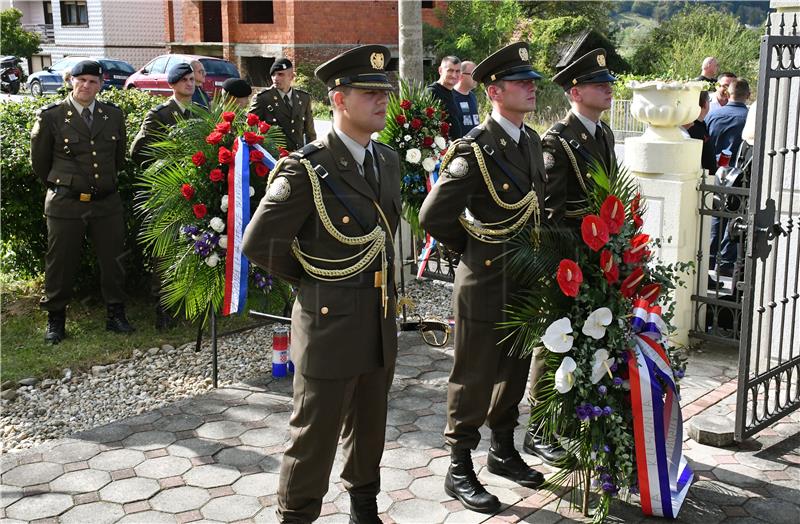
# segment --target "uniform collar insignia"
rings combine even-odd
[[[108,115],[103,115],[103,119],[106,120],[108,120],[109,116],[108,118]]]
[[[342,156],[339,160],[339,162],[342,166],[343,167],[347,167],[348,163],[348,161],[343,157]]]
[[[382,162],[386,162],[385,158],[383,154],[384,153],[379,153],[379,157]]]
[[[586,133],[581,133],[581,139],[585,141],[589,138],[588,137]]]
[[[103,112],[101,108],[99,107],[97,107],[97,112],[102,114]]]
[[[67,116],[70,117],[73,115],[73,112],[70,110],[67,111]]]
[[[507,144],[505,139],[500,137],[499,142],[502,147],[505,147]]]

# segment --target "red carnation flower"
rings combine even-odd
[[[258,128],[260,133],[264,134],[268,132],[271,126],[267,123],[262,121],[258,123]]]
[[[290,154],[289,151],[282,147],[279,147],[279,157],[283,158],[284,157],[288,156]]]
[[[631,240],[631,247],[623,252],[623,261],[627,264],[637,264],[641,262],[643,258],[649,255],[651,253],[646,248],[649,241],[649,235],[645,234],[640,234],[635,236]]]
[[[220,147],[218,154],[218,161],[223,164],[230,163],[233,159],[233,154],[230,150],[225,147]]]
[[[252,132],[246,131],[243,135],[244,139],[247,144],[252,146],[257,143],[263,142],[264,138],[263,136],[257,134]]]
[[[398,124],[402,126],[403,125],[406,123],[406,118],[404,115],[400,114],[399,114],[395,116],[395,120]]]
[[[194,196],[195,192],[194,188],[189,184],[188,183],[184,183],[181,187],[181,193],[186,200],[189,200]]]
[[[266,165],[262,163],[258,163],[257,165],[256,163],[255,169],[256,175],[260,177],[264,177],[269,174],[270,170]]]
[[[218,144],[222,139],[224,135],[221,132],[217,131],[213,131],[213,132],[209,134],[206,138],[206,142],[209,144],[214,145]]]
[[[404,99],[400,102],[400,107],[405,110],[407,110],[411,109],[412,105],[412,103],[410,100]]]
[[[246,121],[248,126],[255,126],[259,124],[260,120],[258,116],[252,113],[248,113],[247,116]]]
[[[600,259],[600,265],[604,276],[609,284],[615,284],[619,279],[619,270],[618,266],[614,260],[612,252],[607,249],[601,252]]]
[[[609,195],[605,200],[601,206],[600,212],[600,216],[606,224],[609,230],[610,234],[616,234],[620,231],[625,219],[625,214],[624,207],[620,199],[613,195]]]
[[[431,107],[427,107],[425,110],[426,116],[429,118],[433,118],[434,114],[435,116],[435,112],[434,108]]]
[[[425,136],[422,141],[423,147],[430,147],[434,144],[434,140],[433,138],[429,136]]]
[[[224,180],[224,174],[221,169],[217,168],[214,168],[209,174],[209,179],[213,182],[219,182],[223,180]]]
[[[413,118],[410,123],[410,126],[415,130],[419,130],[422,126],[423,124],[421,119],[417,118]]]
[[[448,122],[442,122],[440,125],[440,131],[443,137],[447,137],[449,133],[450,125]]]
[[[605,222],[595,215],[587,215],[583,220],[581,226],[581,233],[584,241],[592,250],[596,252],[608,242],[609,236],[609,232]]]
[[[191,159],[194,164],[194,165],[198,167],[202,165],[206,162],[206,158],[202,151],[197,151],[191,158]]]
[[[224,121],[227,122],[232,123],[235,118],[235,113],[233,112],[223,112],[221,116]]]
[[[638,293],[638,297],[648,302],[648,305],[651,305],[656,302],[661,292],[661,288],[660,284],[653,283],[644,286],[640,289]]]
[[[207,214],[207,209],[205,205],[205,204],[200,203],[193,205],[193,212],[196,217],[196,218],[201,219]]]
[[[557,281],[562,292],[567,296],[575,297],[578,293],[578,290],[583,280],[583,276],[580,267],[574,261],[567,259],[563,259],[560,263],[557,272]]]
[[[644,272],[641,267],[637,266],[631,274],[622,282],[621,289],[622,294],[627,298],[631,298],[636,291],[644,276]]]
[[[220,122],[222,123],[218,123],[215,127],[215,130],[223,134],[226,134],[230,132],[231,128],[231,124],[228,122]]]
[[[259,164],[264,157],[264,155],[261,151],[254,149],[250,151],[249,156],[250,162],[259,162]]]

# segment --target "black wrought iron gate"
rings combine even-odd
[[[730,230],[744,236],[744,274],[738,286],[742,294],[739,363],[735,438],[741,441],[768,426],[800,406],[800,159],[798,144],[800,121],[800,22],[796,15],[786,16],[781,14],[773,27],[768,22],[766,34],[761,40],[755,144],[747,214],[734,218]]]

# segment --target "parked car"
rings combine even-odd
[[[197,55],[169,54],[157,57],[129,77],[125,83],[125,89],[136,88],[149,91],[154,94],[165,96],[171,96],[172,92],[167,81],[167,73],[174,64],[181,63],[187,63],[197,60],[202,63],[206,71],[206,78],[202,88],[208,95],[213,97],[214,93],[221,88],[223,82],[229,78],[240,78],[239,72],[235,65],[230,61],[218,58]]]
[[[131,64],[122,60],[106,58],[92,58],[75,56],[65,58],[29,76],[26,83],[30,92],[35,96],[40,96],[45,93],[55,93],[63,84],[63,73],[70,70],[78,62],[91,59],[100,62],[103,72],[103,91],[112,87],[120,89],[124,87],[125,81],[135,70]]]

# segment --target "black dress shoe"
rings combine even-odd
[[[446,494],[460,501],[465,508],[478,512],[492,514],[499,512],[501,506],[498,498],[487,492],[483,486],[478,480],[473,467],[470,449],[452,448],[451,453],[451,464],[446,475],[444,487]]]
[[[106,330],[121,333],[130,333],[136,330],[128,321],[126,317],[124,304],[109,304],[107,307],[107,321]]]
[[[544,478],[543,474],[535,470],[525,463],[515,448],[513,441],[513,430],[492,432],[492,442],[487,459],[487,471],[513,481],[525,487],[536,489],[544,483]]]
[[[49,343],[54,345],[59,343],[66,337],[65,328],[65,310],[61,310],[59,311],[52,311],[48,312],[48,320],[47,327],[44,339],[46,343]]]
[[[350,513],[349,524],[383,524],[378,515],[376,496],[357,495],[350,493]]]
[[[538,457],[545,463],[552,466],[556,466],[565,458],[566,454],[565,450],[560,446],[556,444],[545,444],[542,439],[536,436],[529,430],[525,435],[523,446],[525,452]]]

